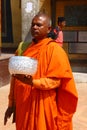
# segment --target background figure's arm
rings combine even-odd
[[[8,102],[8,106],[11,107],[14,105],[14,87],[15,81],[15,77],[12,76],[11,78],[10,89],[9,96],[8,97],[9,101]]]
[[[13,112],[13,121],[12,122],[16,121],[15,120],[15,116],[14,118],[15,113],[15,109],[14,96],[14,87],[15,79],[12,75],[11,79],[10,88],[9,96],[7,97],[9,98],[8,107],[5,112],[4,119],[4,125],[6,125],[8,118],[10,118]]]

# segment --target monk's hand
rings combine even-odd
[[[13,76],[22,82],[29,85],[33,86],[33,80],[32,76],[28,75],[20,74],[17,74],[13,75]]]
[[[7,121],[11,116],[13,112],[13,107],[8,107],[6,110],[4,118],[4,125],[6,125]]]

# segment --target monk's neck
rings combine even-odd
[[[33,38],[33,42],[36,44],[44,40],[45,39],[47,39],[45,38],[43,39],[38,39],[40,40],[34,39]]]

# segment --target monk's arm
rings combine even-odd
[[[41,79],[37,79],[33,80],[33,86],[39,89],[47,90],[59,87],[61,83],[61,80],[60,79],[52,78],[39,78]]]

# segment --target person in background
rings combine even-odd
[[[63,49],[63,48],[57,45],[57,43],[50,38],[48,38],[48,32],[49,34],[51,28],[50,19],[48,15],[42,12],[40,12],[36,15],[35,15],[32,21],[31,26],[31,33],[33,37],[32,43],[26,48],[22,54],[22,56],[25,56],[34,58],[38,60],[38,64],[37,71],[33,76],[20,74],[12,75],[11,79],[9,96],[9,100],[8,107],[5,113],[4,120],[4,124],[6,125],[8,118],[10,118],[15,109],[12,108],[16,108],[15,110],[15,114],[16,130],[72,130],[72,120],[73,116],[76,111],[78,99],[78,96],[76,88],[75,83],[71,69],[67,55]]]
[[[56,41],[62,48],[63,46],[63,31],[62,30],[64,26],[65,28],[66,22],[66,21],[64,17],[58,17],[57,26],[53,29],[52,29],[48,35],[48,37],[50,37]]]
[[[63,47],[63,31],[62,30],[64,26],[65,28],[66,22],[64,17],[58,17],[58,22],[57,20],[58,26],[57,27],[59,31],[57,38],[54,40],[58,43],[59,43],[60,46]]]

